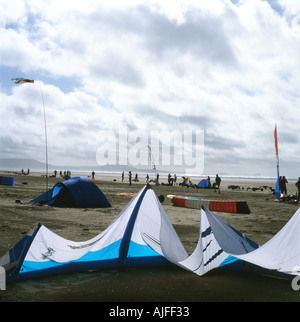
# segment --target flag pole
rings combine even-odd
[[[276,162],[277,160],[277,180],[275,190],[275,194],[278,199],[280,199],[280,190],[279,173],[279,160],[278,145],[277,128],[277,124],[275,124],[274,136],[275,142]]]
[[[46,159],[46,194],[48,191],[48,151],[47,134],[47,126],[46,113],[44,100],[44,96],[40,84],[39,86],[40,92],[41,94],[43,107],[44,121],[45,137]],[[47,201],[48,199],[48,194],[47,196]]]

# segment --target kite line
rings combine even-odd
[[[46,157],[46,194],[48,191],[48,152],[47,133],[47,128],[46,113],[44,99],[43,93],[40,84],[39,86],[40,92],[41,94],[43,107],[44,119],[45,138]],[[33,83],[34,83],[34,80],[30,79],[20,78],[12,78],[14,79],[10,79],[16,84]]]

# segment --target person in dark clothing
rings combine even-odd
[[[287,190],[286,183],[288,183],[288,182],[285,176],[283,176],[280,181],[279,184],[280,188],[280,192],[283,194],[287,195]]]
[[[129,173],[129,185],[132,185],[132,174],[130,170]]]
[[[297,188],[297,198],[299,201],[300,197],[300,177],[299,177],[297,182],[295,184]]]
[[[218,175],[217,173],[215,180],[215,182],[214,187],[215,185],[214,189],[215,187],[215,193],[217,188],[219,191],[220,194],[220,189],[221,179]]]

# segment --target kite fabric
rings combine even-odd
[[[46,275],[79,271],[122,267],[170,265],[176,265],[201,276],[214,269],[219,268],[255,272],[265,275],[289,278],[300,275],[300,208],[278,233],[264,245],[260,246],[207,209],[203,205],[200,215],[200,225],[198,242],[193,252],[189,255],[186,251],[168,217],[150,185],[147,185],[136,195],[104,231],[88,241],[78,242],[65,239],[40,224],[35,227],[28,233],[0,259],[0,266],[6,270],[6,282],[36,277]]]
[[[34,80],[30,79],[20,78],[13,78],[12,81],[14,81],[15,84],[32,83],[34,83]]]

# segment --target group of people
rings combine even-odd
[[[130,170],[128,174],[129,178],[129,184],[132,185],[132,181],[139,182],[138,176],[137,172],[135,175],[135,179],[132,180],[132,173]],[[123,170],[122,175],[122,184],[124,181],[124,177],[125,175]]]
[[[171,185],[176,185],[177,181],[177,176],[175,173],[173,178],[169,172],[168,177],[168,184]]]
[[[287,195],[287,188],[286,183],[287,185],[288,181],[285,176],[280,176],[279,179],[279,189],[281,194]],[[297,198],[300,199],[300,178],[299,176],[297,183],[296,181],[295,185],[297,188]]]
[[[286,185],[288,182],[285,176],[280,176],[279,179],[279,189],[281,194],[283,194],[287,195],[287,187]]]
[[[297,200],[299,203],[300,197],[300,178],[299,176],[297,183],[296,181],[295,185],[297,189],[296,195],[288,195],[287,189],[287,185],[288,181],[285,176],[280,176],[279,179],[279,190],[281,194],[280,200]]]
[[[67,180],[71,178],[71,171],[69,170],[65,170],[64,172],[62,171],[59,172],[59,176]],[[56,170],[54,170],[53,174],[54,172],[54,174],[49,177],[55,177],[56,179],[58,171]]]
[[[218,174],[217,174],[215,178],[215,182],[213,183],[212,188],[215,189],[215,193],[218,189],[219,194],[220,192],[221,178],[220,178]],[[168,185],[176,185],[177,183],[177,176],[175,173],[173,177],[172,176],[169,172],[167,179],[168,179]],[[154,180],[150,180],[149,174],[146,175],[146,183],[154,182],[157,185],[159,185],[159,174],[157,173],[155,178]],[[129,185],[132,185],[132,181],[139,182],[138,175],[136,172],[135,179],[132,179],[132,172],[130,171],[129,170],[128,175]],[[123,184],[125,177],[125,175],[124,170],[121,175],[121,178]],[[187,180],[187,178],[183,177],[183,183],[178,185],[185,185],[185,180]],[[208,177],[209,182],[210,181],[210,177]]]
[[[136,172],[134,180],[133,178],[132,180],[132,172],[130,171],[129,170],[128,175],[129,185],[132,185],[132,181],[137,182],[139,182],[138,174]],[[157,186],[158,184],[159,186],[159,173],[157,173],[155,178],[154,180],[150,180],[149,174],[146,175],[146,183],[153,182],[155,182]],[[170,173],[168,176],[168,184],[172,185],[175,184],[176,184],[177,178],[176,174],[175,173],[173,178]],[[121,177],[123,183],[125,178],[125,174],[123,170]]]

